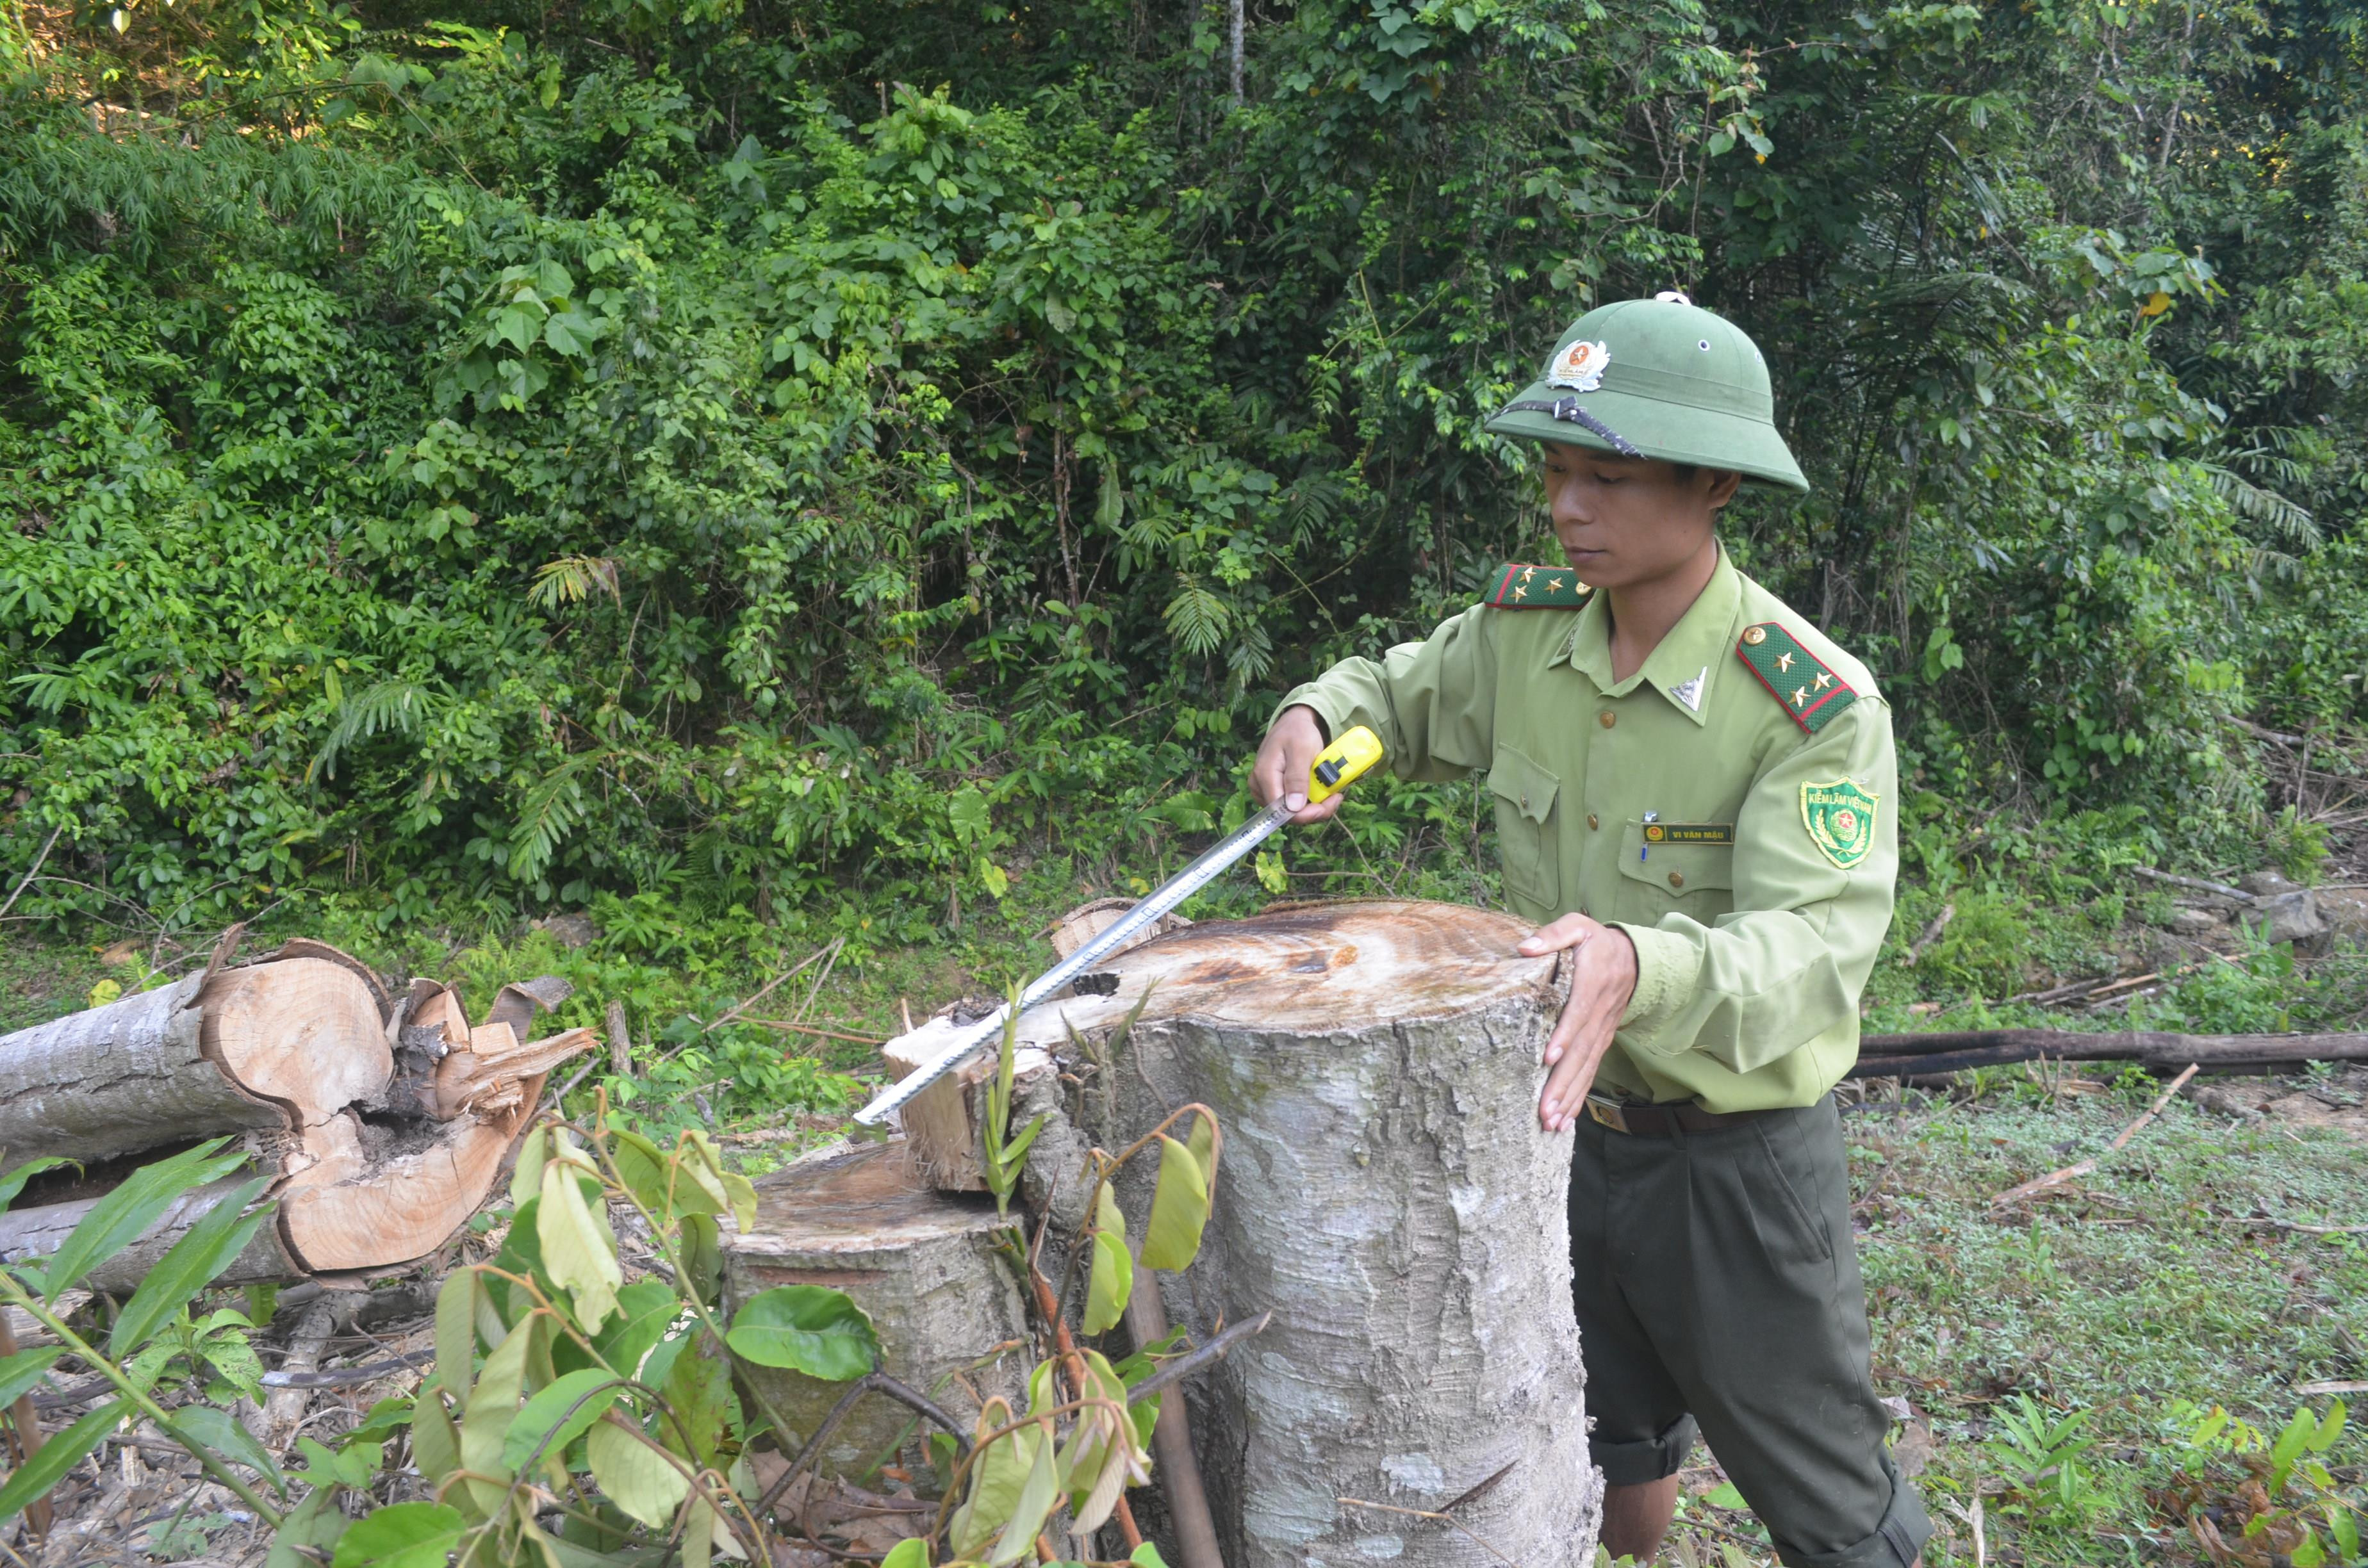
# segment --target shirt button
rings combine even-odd
[[[1526,811],[1530,805],[1530,797],[1525,791],[1520,798],[1520,803],[1522,809]]]
[[[1684,878],[1681,872],[1673,871],[1668,874],[1668,881],[1672,887],[1683,887]]]
[[[1589,813],[1587,819],[1588,824],[1591,831],[1600,828],[1599,816],[1595,813]]]
[[[1607,729],[1612,727],[1616,722],[1616,713],[1608,710],[1600,712],[1599,716],[1599,720],[1601,726]]]

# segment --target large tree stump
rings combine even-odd
[[[1588,1457],[1567,1238],[1568,1136],[1542,1133],[1535,1119],[1542,1045],[1560,1005],[1554,961],[1515,956],[1526,926],[1509,916],[1447,904],[1372,901],[1297,908],[1167,935],[1112,959],[1113,994],[1057,998],[1022,1016],[1019,1041],[1054,1055],[1081,1092],[1042,1074],[1026,1085],[1015,1124],[1042,1108],[1063,1119],[1039,1140],[1034,1189],[1069,1224],[1083,1205],[1082,1151],[1088,1140],[1112,1151],[1189,1101],[1211,1105],[1224,1127],[1216,1205],[1196,1267],[1165,1287],[1168,1316],[1204,1338],[1219,1324],[1271,1308],[1274,1324],[1191,1389],[1196,1444],[1232,1568],[1360,1563],[1559,1565],[1592,1561],[1600,1491]],[[1433,1511],[1502,1471],[1503,1479],[1454,1514],[1469,1532],[1339,1499]],[[1152,1161],[1121,1194],[1130,1215],[1144,1214]],[[1129,1039],[1119,1034],[1139,1003],[1144,1007]]]
[[[843,1290],[871,1317],[882,1342],[883,1369],[965,1422],[976,1417],[983,1399],[999,1393],[1024,1410],[1026,1374],[1034,1360],[1014,1266],[995,1255],[998,1234],[1016,1235],[1018,1218],[1000,1220],[990,1198],[934,1190],[916,1179],[901,1142],[821,1151],[757,1181],[757,1219],[747,1233],[723,1236],[725,1309],[734,1314],[749,1298],[780,1285],[810,1284]],[[855,1476],[882,1453],[914,1419],[908,1408],[871,1394],[833,1431],[821,1458],[824,1474]],[[802,1374],[742,1362],[735,1369],[789,1424],[780,1441],[787,1453],[799,1451],[844,1390]]]

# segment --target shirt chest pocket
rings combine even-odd
[[[1655,921],[1661,914],[1676,911],[1704,922],[1733,908],[1733,830],[1731,824],[1651,824],[1634,819],[1624,825],[1620,864],[1622,912]],[[1713,841],[1722,833],[1727,842]]]
[[[1494,796],[1504,890],[1523,914],[1544,919],[1561,913],[1561,887],[1554,815],[1560,784],[1551,772],[1510,746],[1498,744],[1494,751],[1487,784]]]

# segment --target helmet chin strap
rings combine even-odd
[[[1606,442],[1622,457],[1642,458],[1640,450],[1623,437],[1582,407],[1574,396],[1554,400],[1522,400],[1508,404],[1503,413],[1539,412],[1547,414],[1556,420],[1579,426]]]

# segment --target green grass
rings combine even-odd
[[[2199,1423],[2216,1406],[2273,1438],[2301,1406],[2324,1414],[2333,1400],[2296,1394],[2297,1383],[2368,1377],[2368,1241],[2221,1221],[2261,1215],[2305,1224],[2368,1224],[2368,1147],[2337,1132],[2273,1123],[2235,1123],[2180,1099],[2095,1173],[2038,1200],[1997,1209],[1991,1199],[2013,1186],[2100,1152],[2160,1090],[2135,1071],[2096,1093],[2057,1094],[2019,1069],[1975,1076],[1952,1099],[1913,1092],[1858,1108],[1846,1120],[1878,1392],[1908,1399],[1931,1436],[1930,1464],[1918,1482],[1941,1531],[1925,1553],[1931,1568],[1974,1563],[1970,1514],[1981,1494],[1987,1562],[2032,1564],[2207,1562],[2168,1499],[2177,1493],[2227,1510],[2247,1471],[2241,1456],[2190,1442]],[[1755,1562],[1771,1559],[1750,1516],[1694,1495],[1664,1561],[1724,1562],[1729,1546]],[[2047,1426],[2075,1416],[2074,1478],[2027,1479],[2036,1465],[2013,1450],[2011,1428],[2035,1416]],[[2336,1490],[2361,1503],[2368,1433],[2349,1425],[2321,1460]],[[2286,1494],[2300,1501],[2315,1490],[2295,1481]]]

